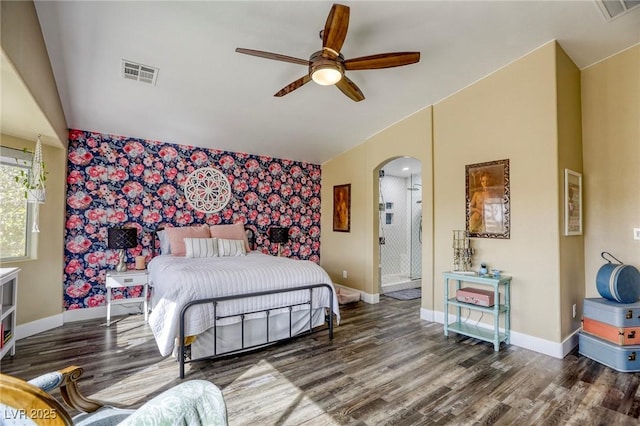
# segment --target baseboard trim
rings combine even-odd
[[[72,310],[68,310],[63,313],[64,323],[71,322],[82,321],[100,318],[104,318],[106,323],[106,318],[107,310],[106,306],[99,306],[99,307],[79,309]],[[117,316],[143,313],[142,302],[133,302],[129,304],[111,305],[111,315],[112,319]]]
[[[579,329],[573,332],[570,336],[560,343],[550,341],[515,331],[511,330],[510,335],[510,344],[544,354],[555,358],[562,359],[578,345],[578,335]],[[444,313],[439,311],[432,311],[421,307],[420,318],[426,321],[434,322],[444,324]],[[454,315],[448,314],[448,321],[452,322],[456,320]],[[480,323],[478,327],[491,328],[489,324]]]
[[[18,340],[32,336],[61,326],[64,324],[63,313],[40,319],[23,324],[16,325],[15,339]]]
[[[82,321],[100,318],[104,318],[106,324],[106,305],[101,307],[71,310],[68,310],[60,314],[22,324],[16,326],[16,340],[18,340],[32,336],[61,326],[68,322]],[[112,318],[123,315],[138,314],[142,314],[141,305],[143,304],[135,302],[130,305],[116,305],[112,306]]]

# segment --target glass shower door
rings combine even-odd
[[[422,196],[421,175],[412,174],[409,179],[411,186],[409,205],[410,225],[410,242],[410,280],[420,279],[422,274],[422,261],[421,257],[422,253]]]

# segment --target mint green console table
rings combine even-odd
[[[445,283],[444,302],[444,335],[448,336],[450,331],[493,343],[495,351],[499,351],[500,343],[504,342],[509,345],[510,331],[510,288],[511,276],[501,275],[496,278],[492,276],[482,276],[461,274],[453,272],[444,272]],[[455,296],[450,298],[450,280],[455,281],[455,289],[461,289],[463,282],[478,284],[492,287],[494,292],[494,306],[486,307],[458,301]],[[462,308],[483,312],[493,315],[493,328],[485,328],[463,321],[461,313]],[[455,321],[449,323],[449,307],[455,307]],[[500,315],[504,315],[504,332],[500,331]],[[504,296],[501,301],[501,291]]]

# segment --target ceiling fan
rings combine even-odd
[[[357,85],[345,75],[345,71],[379,69],[408,65],[419,62],[421,52],[398,52],[378,54],[350,59],[345,59],[340,51],[346,37],[349,23],[350,7],[339,4],[333,4],[323,30],[319,33],[322,40],[322,50],[313,53],[308,60],[263,51],[241,48],[236,48],[236,52],[259,57],[293,63],[308,66],[308,74],[289,84],[277,92],[274,96],[281,97],[297,89],[312,80],[321,85],[334,85],[350,98],[357,102],[364,100],[364,95]]]

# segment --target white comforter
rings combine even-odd
[[[153,292],[153,311],[149,317],[149,321],[162,357],[172,353],[175,339],[179,336],[180,311],[186,303],[195,300],[308,285],[326,283],[333,287],[330,277],[320,266],[310,261],[304,261],[266,255],[258,252],[250,252],[246,256],[232,257],[188,258],[164,255],[154,258],[148,265]],[[309,299],[309,290],[227,301],[219,303],[217,309],[217,316],[224,316],[254,311],[302,302]],[[214,325],[214,316],[212,304],[194,306],[187,312],[185,324],[186,335],[198,335]],[[329,291],[325,288],[313,290],[313,308],[329,307]],[[333,290],[333,309],[339,323],[340,318],[338,300]],[[239,317],[220,319],[217,324],[222,325],[240,321]],[[264,316],[264,314],[253,314],[253,316]],[[294,309],[308,309],[307,306]]]

